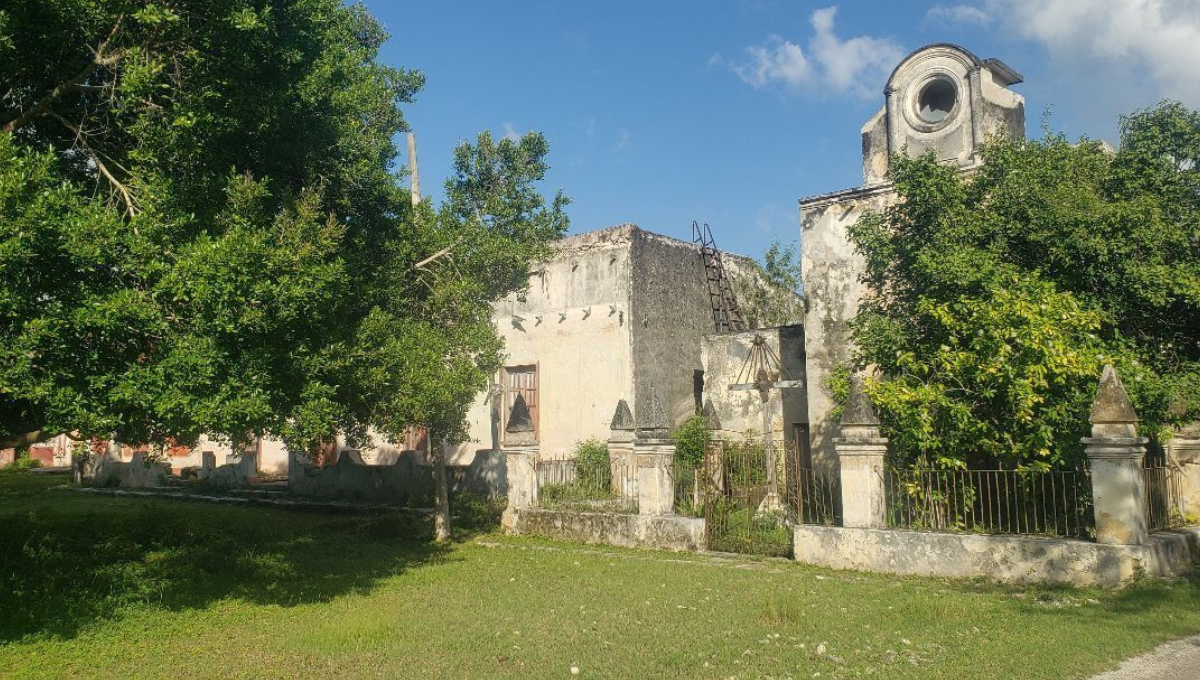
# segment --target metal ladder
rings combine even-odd
[[[692,221],[693,243],[699,244],[716,332],[738,331],[745,330],[745,323],[725,270],[721,251],[717,249],[709,226],[706,222],[702,227],[697,221]]]

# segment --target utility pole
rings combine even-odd
[[[414,207],[420,203],[421,199],[417,160],[416,142],[415,133],[408,131],[407,136],[408,157],[411,176],[410,184],[411,200]]]

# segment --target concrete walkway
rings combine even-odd
[[[1169,642],[1144,655],[1125,660],[1116,670],[1094,676],[1089,680],[1197,680],[1200,676],[1200,635]]]

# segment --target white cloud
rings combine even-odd
[[[992,22],[992,15],[975,6],[967,5],[935,5],[926,12],[925,21],[930,22],[934,21],[943,23],[954,24],[986,26]]]
[[[619,130],[617,142],[614,147],[615,152],[627,148],[631,142],[631,133],[626,129],[623,128]]]
[[[520,140],[521,135],[516,131],[514,125],[508,121],[502,124],[503,132],[502,138],[516,142]]]
[[[745,48],[750,61],[731,65],[732,70],[745,82],[758,89],[777,84],[791,91],[823,91],[837,93],[849,93],[863,97],[875,96],[882,85],[884,75],[904,56],[900,46],[890,39],[860,36],[843,40],[833,31],[837,7],[815,10],[809,18],[815,33],[808,39],[807,52],[799,45],[777,35],[769,36],[764,44]]]
[[[1133,68],[1146,78],[1137,86],[1156,90],[1154,97],[1172,97],[1192,106],[1200,106],[1200,26],[1200,3],[1165,0],[1125,0],[1121,2],[1100,2],[1089,0],[985,0],[987,8],[998,16],[1006,17],[1004,25],[1019,36],[1042,44],[1058,62],[1080,66],[1101,76],[1114,65]]]

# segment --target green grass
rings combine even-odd
[[[1118,592],[1002,587],[979,583],[834,572],[775,560],[731,559],[588,547],[487,533],[482,513],[458,509],[472,524],[446,549],[430,544],[427,524],[404,514],[335,514],[184,502],[101,497],[52,488],[66,477],[0,472],[0,678],[568,678],[576,665],[581,678],[839,678],[1082,678],[1166,640],[1200,631],[1200,582],[1145,582]]]

